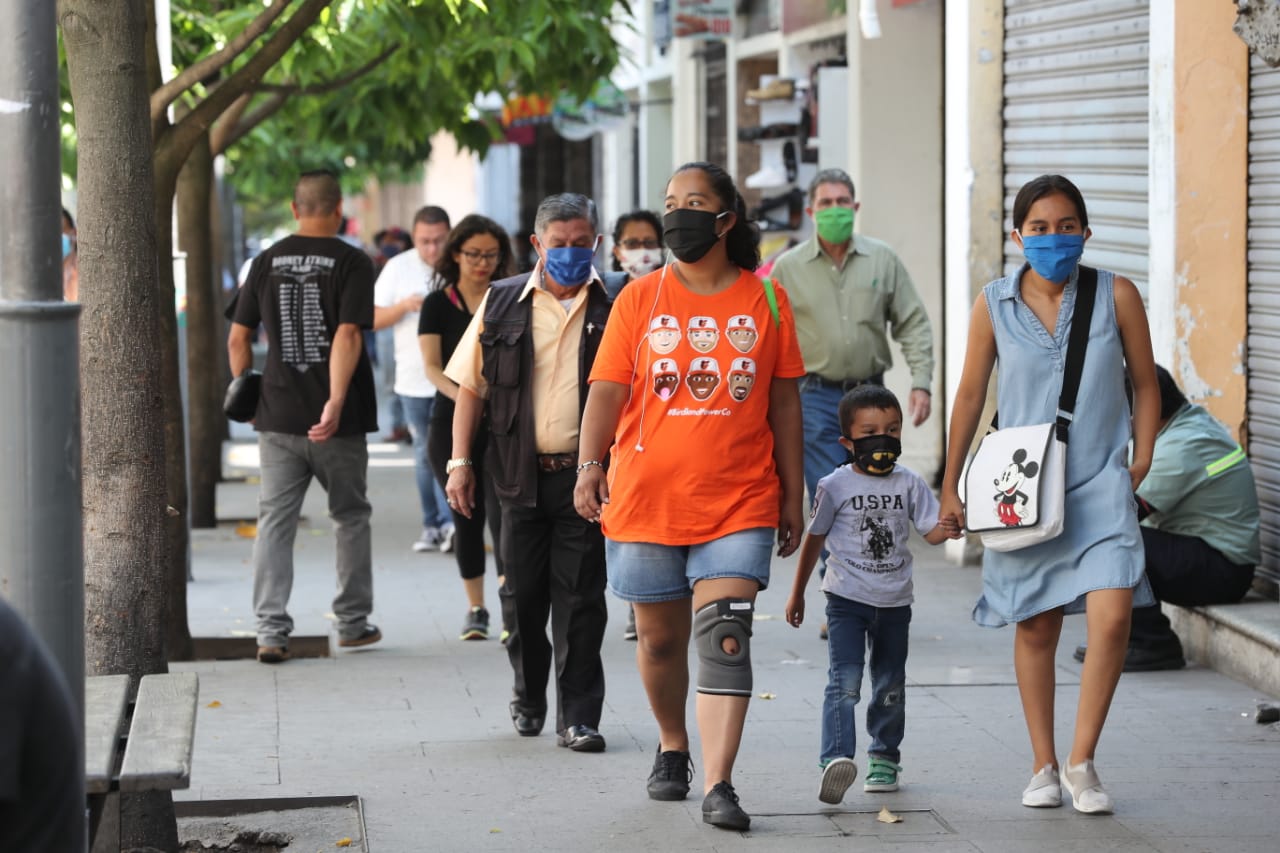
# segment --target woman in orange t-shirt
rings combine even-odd
[[[575,504],[580,515],[603,524],[610,589],[635,606],[639,670],[659,728],[659,742],[647,793],[656,800],[684,800],[692,778],[685,714],[689,678],[687,648],[693,635],[699,658],[696,710],[703,747],[704,822],[728,829],[745,830],[750,822],[730,781],[752,688],[749,642],[755,597],[767,585],[775,535],[781,557],[796,550],[803,528],[802,428],[797,380],[804,372],[787,295],[756,277],[759,235],[747,219],[743,200],[725,170],[711,163],[690,163],[677,170],[667,186],[663,236],[676,261],[627,285],[614,304],[594,365],[581,431]]]

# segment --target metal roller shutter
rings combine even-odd
[[[1257,483],[1261,508],[1262,564],[1257,571],[1273,582],[1280,582],[1280,69],[1272,69],[1256,56],[1251,56],[1249,118],[1248,247],[1248,322],[1247,363],[1249,452]]]
[[[1004,161],[1005,213],[1010,216],[1016,192],[1025,182],[1043,173],[1060,173],[1072,180],[1086,197],[1092,234],[1084,261],[1131,278],[1146,295],[1148,272],[1148,66],[1149,0],[1006,0],[1004,56]],[[1005,267],[1015,269],[1024,261],[1018,248],[1006,238]]]

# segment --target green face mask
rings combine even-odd
[[[814,218],[819,236],[827,243],[840,244],[849,240],[852,234],[854,219],[854,209],[837,205],[817,211]]]

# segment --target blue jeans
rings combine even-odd
[[[434,397],[415,397],[398,395],[403,405],[407,424],[412,438],[416,482],[423,514],[423,527],[439,527],[452,522],[452,517],[447,505],[447,498],[434,476],[427,456],[427,439]]]
[[[839,402],[845,393],[838,388],[819,384],[808,376],[800,382],[800,392],[804,432],[804,479],[811,503],[819,480],[831,473],[846,459],[846,452],[839,442],[841,432],[837,413]]]
[[[818,481],[832,472],[847,459],[847,453],[839,443],[842,431],[838,416],[839,403],[846,391],[838,387],[822,384],[812,375],[806,375],[799,383],[804,433],[804,480],[811,505]],[[818,569],[820,578],[825,575],[825,566],[828,553],[825,547],[821,552]],[[882,384],[883,373],[868,379],[869,383]]]
[[[864,651],[870,646],[872,698],[866,712],[867,730],[871,739],[867,751],[868,755],[881,757],[897,763],[900,759],[899,747],[905,732],[905,670],[911,614],[911,606],[879,608],[827,593],[826,611],[829,635],[829,679],[824,695],[822,721],[821,766],[836,757],[855,757],[856,733],[854,710],[859,700],[864,668]]]

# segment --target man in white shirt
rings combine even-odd
[[[418,341],[419,310],[434,278],[434,268],[442,255],[450,229],[448,213],[438,206],[425,206],[415,213],[411,234],[414,250],[399,253],[387,261],[377,279],[374,294],[374,330],[393,328],[394,337],[395,380],[393,391],[401,400],[412,439],[416,476],[423,516],[423,533],[411,547],[418,552],[433,550],[452,551],[454,527],[444,494],[433,475],[426,455],[427,435],[436,389],[426,377]]]

